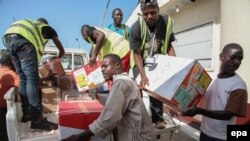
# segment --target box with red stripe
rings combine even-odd
[[[87,101],[72,101],[60,102],[59,105],[59,140],[61,140],[70,136],[74,134],[78,134],[84,131],[85,130],[89,129],[89,124],[90,124],[99,117],[100,114],[103,108],[103,104],[102,106],[98,101],[93,100],[89,100]],[[96,137],[93,137],[95,138],[90,140],[92,141],[99,141],[101,140]]]

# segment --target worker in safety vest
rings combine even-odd
[[[64,49],[58,37],[56,32],[53,28],[49,26],[47,20],[43,18],[39,18],[38,20],[19,20],[14,22],[7,30],[3,38],[3,42],[7,49],[12,60],[16,70],[20,78],[19,88],[18,92],[21,98],[23,115],[21,121],[22,122],[32,121],[30,128],[34,129],[51,130],[57,129],[59,125],[49,122],[45,117],[44,119],[42,114],[41,109],[40,97],[38,89],[39,80],[38,69],[38,65],[40,61],[44,51],[45,44],[47,43],[48,39],[52,39],[56,46],[59,50],[59,59],[64,55]]]
[[[149,85],[149,80],[145,73],[144,66],[154,61],[152,56],[155,54],[167,54],[175,57],[175,51],[171,44],[175,39],[173,31],[173,20],[169,16],[165,17],[159,15],[159,8],[157,0],[140,0],[142,14],[137,21],[133,24],[131,28],[130,41],[130,46],[133,53],[136,67],[133,72],[135,79],[139,72],[140,73],[141,79],[140,83],[140,87],[143,88],[147,85]],[[166,124],[163,118],[163,103],[157,100],[150,96],[150,107],[152,115],[151,117],[157,128],[162,129],[160,128],[165,128]]]
[[[90,65],[93,65],[97,59],[102,60],[103,56],[107,55],[108,54],[117,54],[122,60],[122,71],[124,72],[128,72],[130,63],[130,51],[129,42],[124,38],[120,35],[116,33],[109,30],[96,27],[91,27],[88,25],[83,25],[81,29],[81,32],[83,37],[86,42],[91,43],[93,47],[93,51],[91,53],[89,61]]]

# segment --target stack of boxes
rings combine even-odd
[[[80,95],[74,79],[73,75],[65,73],[59,58],[55,58],[39,67],[40,76],[45,82],[41,89],[41,96],[43,108],[43,112],[54,112],[58,111],[59,115],[59,122],[58,120],[59,128],[59,138],[60,140],[70,136],[71,135],[76,134],[88,129],[89,124],[98,118],[103,108],[103,106],[98,101],[92,100],[89,96],[85,95]],[[92,137],[91,140],[94,141],[103,141],[97,137]],[[98,78],[94,77],[96,78],[91,79],[93,82]],[[44,79],[46,78],[53,78],[50,80]],[[89,71],[88,74],[92,72]],[[82,68],[83,69],[84,65]]]
[[[62,66],[59,58],[54,58],[49,61],[45,62],[44,64],[39,67],[39,74],[41,79],[43,80],[42,83],[40,91],[41,93],[41,98],[43,109],[42,107],[44,113],[50,112],[54,112],[58,111],[58,104],[60,100],[61,102],[61,92],[60,88],[58,88],[56,83],[55,78],[58,77],[65,75],[65,72]]]

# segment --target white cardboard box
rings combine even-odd
[[[184,108],[196,105],[208,87],[212,79],[210,77],[200,64],[196,60],[177,57],[168,56],[164,55],[154,55],[154,63],[151,67],[145,66],[145,71],[147,76],[149,80],[149,86],[145,86],[145,90],[149,92],[150,95],[176,109],[180,111]],[[137,83],[139,84],[141,79],[140,74],[136,79]]]

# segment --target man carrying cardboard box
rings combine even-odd
[[[198,107],[194,107],[188,108],[183,110],[182,114],[186,116],[193,116],[197,114],[203,115],[201,126],[201,130],[200,141],[222,141],[227,140],[227,125],[231,125],[236,124],[236,117],[242,117],[246,116],[247,112],[247,91],[246,84],[242,78],[235,72],[240,66],[243,58],[243,50],[239,44],[232,43],[225,46],[220,55],[220,59],[221,63],[220,71],[213,81],[210,85],[207,91],[204,95],[204,108]]]
[[[133,24],[131,28],[130,41],[130,47],[132,51],[133,49],[134,54],[134,58],[136,67],[135,67],[133,72],[135,78],[139,71],[141,78],[140,85],[141,89],[145,87],[145,85],[149,85],[149,80],[145,73],[143,68],[146,64],[150,64],[154,63],[152,56],[155,54],[167,54],[171,56],[175,56],[175,51],[171,44],[175,39],[173,31],[173,20],[169,16],[165,17],[159,15],[159,8],[157,0],[140,0],[142,14],[137,21]],[[153,122],[156,126],[156,127],[160,129],[165,128],[166,124],[163,118],[163,103],[157,100],[150,96],[150,107],[152,115],[151,117]]]
[[[110,134],[112,131],[114,134],[114,138],[120,141],[151,141],[155,140],[154,132],[151,120],[147,112],[144,104],[140,96],[140,92],[137,86],[133,80],[129,78],[127,73],[122,73],[122,65],[120,57],[114,54],[109,54],[104,57],[101,68],[102,68],[103,75],[106,81],[109,80],[114,80],[110,90],[110,93],[105,106],[98,119],[89,125],[89,129],[77,135],[73,135],[67,138],[62,141],[81,141],[94,135],[103,138]]]

